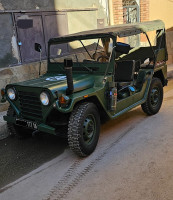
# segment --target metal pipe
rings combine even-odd
[[[156,60],[156,55],[153,47],[147,33],[145,31],[144,33],[146,36],[151,48],[153,52],[154,59],[154,63],[153,66],[155,66]]]
[[[52,10],[54,9],[50,10],[0,10],[0,14],[7,13],[31,13],[46,12],[73,12],[88,11],[96,11],[99,9],[97,8],[89,8],[79,9],[75,8],[73,9],[60,9]]]
[[[113,9],[112,0],[108,0],[109,16],[109,25],[114,25],[114,20],[113,13]]]
[[[73,93],[74,89],[73,80],[72,73],[72,69],[73,63],[72,59],[64,59],[64,68],[66,73],[67,81],[67,88],[66,92],[68,96],[69,95]]]

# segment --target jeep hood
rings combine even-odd
[[[20,86],[28,87],[41,88],[45,88],[51,90],[51,91],[55,90],[59,90],[61,91],[66,90],[67,86],[67,83],[66,76],[62,74],[56,74],[58,75],[53,74],[55,75],[45,75],[36,79],[26,81],[17,83],[13,85]],[[82,74],[75,74],[74,76],[73,74],[74,92],[77,92],[89,88],[93,87],[94,83],[94,76]]]

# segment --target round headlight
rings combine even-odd
[[[14,100],[15,100],[16,96],[15,90],[11,88],[10,87],[7,91],[7,96],[8,94],[9,99]]]
[[[40,95],[40,101],[41,101],[44,106],[45,104],[45,106],[49,104],[49,96],[46,92],[42,92]]]

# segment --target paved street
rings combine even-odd
[[[51,136],[43,136],[40,138],[31,138],[23,141],[19,141],[14,138],[10,138],[0,141],[0,193],[0,200],[37,200],[41,199],[48,200],[56,199],[75,200],[131,200],[173,200],[173,132],[173,125],[172,121],[173,113],[173,80],[169,80],[169,86],[165,88],[165,92],[164,101],[160,112],[156,115],[149,117],[145,115],[139,107],[129,112],[117,119],[103,124],[100,139],[96,150],[92,155],[85,159],[81,159],[74,155],[69,149],[65,141]]]

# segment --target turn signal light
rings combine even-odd
[[[69,97],[63,94],[59,97],[59,102],[61,105],[62,106],[67,106],[67,104],[68,104],[70,100]]]
[[[87,95],[82,96],[85,98],[86,98],[89,96]]]
[[[1,96],[4,96],[5,94],[5,89],[1,89]]]
[[[5,91],[4,87],[2,90],[1,88],[1,95],[2,97],[0,101],[2,103],[6,102]]]
[[[60,96],[59,99],[60,104],[66,104],[66,101],[64,97],[62,96]]]

